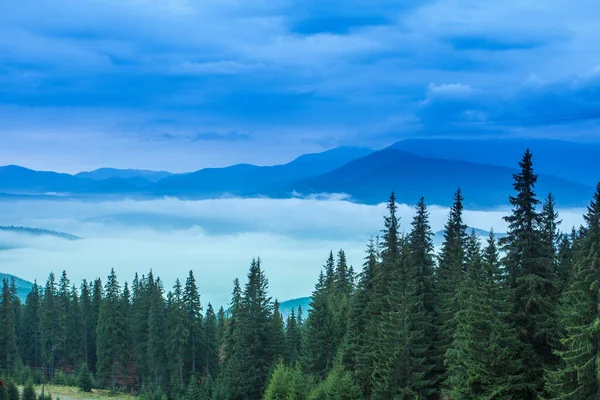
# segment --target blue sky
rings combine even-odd
[[[484,1],[462,0],[417,1],[359,0],[334,1],[242,0],[91,0],[83,2],[68,0],[10,0],[0,5],[0,163],[71,172],[105,166],[162,169],[178,172],[242,162],[269,164],[287,161],[300,154],[342,145],[382,147],[404,138],[440,136],[547,136],[578,140],[600,140],[600,24],[596,23],[600,5],[596,0],[527,0]]]

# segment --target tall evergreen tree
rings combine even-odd
[[[39,338],[40,330],[40,288],[35,281],[30,292],[27,296],[23,316],[23,327],[21,337],[21,341],[22,345],[21,350],[23,361],[34,369],[41,367],[40,362],[40,342]]]
[[[560,320],[566,331],[566,336],[561,340],[563,347],[557,352],[563,362],[559,371],[549,371],[548,388],[552,398],[559,399],[600,399],[600,393],[600,231],[600,183],[584,217],[586,224],[586,235],[582,242],[573,280],[569,288],[563,293]]]
[[[201,365],[200,355],[201,353],[201,344],[202,308],[199,293],[193,271],[190,270],[187,278],[183,295],[183,299],[187,313],[187,319],[186,317],[189,342],[189,355],[188,364],[193,375],[198,373]]]
[[[264,392],[271,367],[274,362],[272,351],[271,325],[272,307],[271,300],[268,296],[268,281],[261,268],[260,258],[252,261],[248,277],[248,282],[244,288],[239,316],[237,332],[237,351],[232,354],[229,362],[232,368],[232,372],[229,376],[230,382],[230,391],[233,399],[240,399],[257,400],[261,399]]]
[[[332,366],[335,355],[335,350],[333,341],[334,329],[333,315],[329,298],[329,294],[327,288],[327,277],[322,271],[311,297],[309,315],[304,330],[303,339],[302,362],[304,368],[306,372],[320,379],[324,379]]]
[[[514,289],[514,301],[513,316],[523,347],[522,358],[527,381],[530,385],[519,395],[523,400],[536,399],[544,386],[544,369],[555,366],[557,361],[552,349],[557,343],[558,330],[556,325],[555,304],[557,279],[553,260],[544,243],[544,236],[542,228],[542,219],[536,208],[539,203],[534,191],[537,177],[533,170],[532,155],[528,149],[519,164],[521,171],[514,175],[514,188],[517,196],[510,196],[509,201],[513,207],[512,214],[504,218],[509,224],[508,235],[501,241],[505,252],[504,265],[507,270],[510,287]]]
[[[2,328],[0,331],[0,369],[11,369],[15,366],[18,356],[17,339],[15,334],[14,300],[10,288],[10,284],[6,277],[3,281],[2,293],[0,305],[0,325]]]
[[[454,196],[454,202],[450,210],[447,222],[444,229],[444,240],[438,260],[437,281],[437,293],[438,297],[437,308],[440,321],[438,325],[438,336],[440,340],[438,345],[441,355],[445,354],[452,343],[454,333],[456,329],[456,321],[455,316],[459,309],[458,296],[465,269],[465,241],[467,237],[466,231],[467,227],[463,220],[463,194],[459,188]]]
[[[280,304],[276,299],[273,306],[273,313],[271,319],[271,323],[272,359],[276,361],[282,360],[285,355],[286,349],[285,327],[282,315],[280,311]]]
[[[481,253],[478,237],[473,230],[467,240],[466,253],[466,278],[462,284],[459,296],[459,309],[455,316],[456,326],[453,341],[446,354],[446,365],[448,369],[447,387],[443,390],[453,399],[513,399],[515,390],[521,382],[520,370],[521,366],[518,356],[519,341],[516,336],[516,331],[509,326],[505,318],[505,305],[507,298],[503,298],[502,281],[498,267],[494,238],[493,233],[490,237],[485,257]]]
[[[205,353],[203,358],[206,364],[206,374],[212,378],[210,379],[216,379],[219,371],[219,344],[217,320],[213,307],[209,302],[204,320],[203,335],[203,346]]]
[[[57,288],[55,279],[55,275],[51,273],[47,281],[44,292],[43,300],[41,306],[40,326],[41,348],[41,354],[43,362],[48,379],[52,380],[54,376],[54,371],[56,364],[56,349],[60,344],[60,340],[58,336],[59,328],[59,321],[56,312],[56,306]]]
[[[287,320],[285,327],[285,339],[286,343],[285,356],[285,364],[288,366],[294,367],[298,361],[301,349],[301,332],[299,327],[294,309],[292,309],[290,315]]]
[[[170,382],[172,391],[183,392],[185,387],[184,372],[184,364],[189,340],[188,336],[189,332],[186,325],[186,319],[187,315],[183,297],[183,289],[180,281],[177,278],[169,304],[167,318],[169,328],[167,338],[167,358],[169,363],[171,374]]]
[[[407,334],[410,351],[410,367],[411,375],[408,387],[422,398],[430,398],[435,396],[440,379],[439,371],[442,360],[435,347],[436,339],[434,281],[433,233],[429,224],[429,213],[423,197],[416,206],[416,214],[411,224],[412,228],[408,242],[409,253],[408,258],[408,286],[407,301],[409,306]]]
[[[105,286],[105,291],[106,295],[101,304],[97,328],[97,341],[98,373],[101,379],[109,382],[113,393],[117,390],[117,380],[122,370],[121,359],[122,347],[126,334],[125,318],[122,313],[121,300],[121,289],[116,276],[114,269],[112,269]]]

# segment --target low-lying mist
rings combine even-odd
[[[58,274],[65,269],[72,282],[79,286],[81,279],[105,278],[111,268],[115,269],[121,283],[132,280],[135,272],[146,274],[150,269],[163,280],[166,290],[170,289],[177,277],[184,280],[190,269],[194,271],[205,306],[209,301],[218,306],[228,304],[233,278],[238,277],[244,282],[251,259],[259,255],[270,282],[270,292],[273,297],[285,300],[309,295],[329,251],[345,250],[349,261],[358,273],[362,265],[365,247],[370,237],[377,235],[382,228],[386,205],[371,206],[355,204],[334,197],[323,200],[291,199],[282,200],[262,199],[229,199],[185,201],[170,198],[147,201],[113,201],[97,202],[73,200],[50,201],[26,200],[0,202],[0,225],[26,226],[63,232],[79,236],[82,240],[72,241],[50,236],[33,236],[21,233],[0,232],[0,271],[43,283],[51,270]],[[469,226],[486,230],[492,227],[498,232],[504,232],[507,224],[501,219],[509,210],[466,211],[464,217]],[[560,210],[563,231],[581,223],[583,210]],[[430,206],[430,220],[434,232],[442,229],[447,216],[447,208]],[[413,205],[399,205],[398,213],[401,217],[401,230],[409,230],[413,212]]]

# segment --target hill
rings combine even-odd
[[[552,175],[583,184],[594,186],[600,179],[600,142],[594,143],[582,143],[566,141],[545,139],[507,139],[493,138],[491,139],[407,139],[394,144],[390,148],[404,151],[422,156],[450,160],[465,161],[514,168],[517,164],[526,148],[530,148],[534,156],[533,160],[536,172]]]
[[[290,314],[293,309],[297,315],[298,307],[302,308],[303,315],[302,316],[305,321],[306,319],[310,308],[310,304],[311,298],[309,297],[303,297],[301,298],[293,299],[285,301],[280,303],[280,310],[285,320]]]
[[[420,196],[425,196],[428,204],[449,206],[452,200],[452,195],[459,186],[462,190],[465,198],[465,206],[471,208],[489,208],[508,203],[507,195],[512,188],[512,176],[518,170],[505,167],[468,162],[425,157],[394,149],[385,149],[352,161],[330,172],[295,183],[276,195],[284,197],[296,192],[304,195],[324,193],[344,193],[350,195],[355,202],[370,204],[377,204],[388,198],[391,191],[395,191],[398,202],[412,204],[417,202]],[[581,206],[587,203],[594,193],[592,187],[548,175],[540,175],[536,190],[542,196],[551,191],[556,196],[559,206]]]
[[[14,276],[8,274],[0,273],[0,283],[5,279],[9,279],[9,283],[14,277],[17,288],[17,292],[19,297],[21,301],[25,301],[26,297],[30,293],[33,286],[33,283]]]

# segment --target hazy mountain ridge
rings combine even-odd
[[[38,236],[51,236],[63,239],[72,241],[81,239],[80,237],[67,233],[50,230],[37,228],[26,227],[18,226],[20,227],[12,226],[0,226],[0,231],[31,235]]]
[[[512,174],[516,172],[518,159],[527,147],[541,150],[534,154],[534,165],[540,174],[537,190],[541,197],[552,191],[561,207],[584,207],[593,192],[592,178],[596,173],[593,168],[585,168],[585,160],[592,158],[588,150],[582,157],[571,151],[559,161],[560,165],[571,163],[567,175],[581,177],[577,182],[548,173],[558,170],[551,161],[557,156],[557,148],[581,149],[582,145],[577,143],[541,140],[481,140],[415,139],[402,141],[380,151],[356,147],[339,147],[320,153],[303,155],[286,164],[271,166],[239,164],[223,168],[207,168],[184,174],[172,174],[162,171],[103,169],[71,175],[45,171],[35,171],[16,166],[0,167],[0,196],[45,196],[91,198],[102,197],[154,198],[168,196],[184,199],[205,199],[231,196],[284,198],[331,193],[345,193],[356,203],[379,204],[394,189],[400,202],[413,204],[423,195],[429,204],[449,205],[453,193],[459,186],[464,191],[466,207],[484,208],[507,204],[507,192],[512,186]],[[592,152],[597,146],[591,143]],[[576,174],[574,168],[582,173]]]

